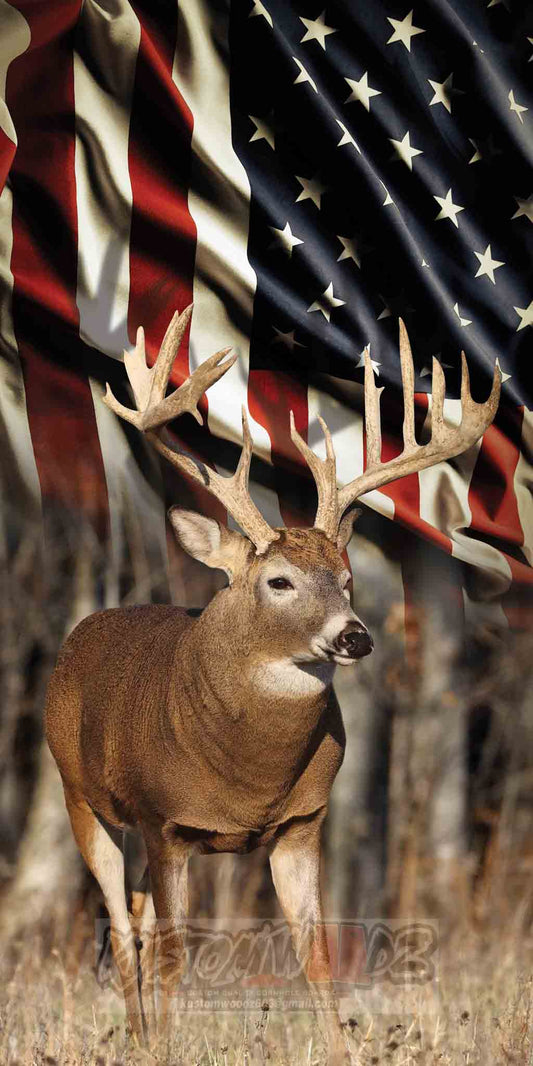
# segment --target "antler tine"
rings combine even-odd
[[[224,477],[201,464],[197,464],[191,457],[172,448],[162,436],[162,429],[165,424],[185,412],[191,413],[202,424],[202,418],[198,405],[204,393],[232,367],[238,357],[236,353],[225,360],[231,348],[225,348],[205,360],[176,391],[166,398],[165,393],[174,358],[192,313],[192,305],[180,314],[176,312],[166,332],[155,365],[150,369],[146,366],[143,331],[139,328],[134,352],[125,354],[126,367],[137,405],[137,410],[128,409],[117,401],[108,385],[104,401],[113,411],[145,432],[158,451],[175,466],[201,484],[225,506],[254,544],[259,555],[278,537],[279,533],[271,529],[253,502],[248,491],[249,472],[253,448],[253,444],[244,407],[243,412],[243,446],[237,469],[231,477]]]
[[[467,449],[481,437],[493,420],[498,405],[501,386],[501,374],[496,364],[491,392],[486,402],[476,403],[470,395],[468,367],[462,352],[462,382],[461,386],[462,418],[459,426],[446,425],[443,416],[445,381],[441,365],[434,359],[432,387],[433,400],[432,411],[432,432],[430,441],[423,446],[417,443],[414,434],[414,376],[411,352],[406,329],[400,319],[400,352],[404,393],[404,448],[401,455],[385,463],[379,462],[377,436],[379,429],[378,400],[369,356],[365,352],[365,397],[368,463],[365,472],[338,491],[338,513],[341,517],[350,505],[363,494],[402,477],[454,457]]]
[[[180,313],[176,311],[173,316],[164,336],[157,359],[151,370],[151,389],[146,406],[154,406],[164,399],[170,373],[183,336],[192,316],[193,305],[192,303]]]
[[[375,379],[368,346],[364,349],[364,361],[365,365],[364,376],[364,397],[365,425],[367,452],[367,470],[379,465],[381,457],[381,428],[379,407],[380,393],[376,386]]]
[[[400,317],[399,322],[399,344],[404,408],[403,435],[404,448],[407,452],[417,447],[414,429],[414,368],[410,344],[404,321]]]
[[[338,525],[336,476],[336,461],[330,432],[324,420],[319,416],[318,420],[324,434],[326,446],[326,460],[321,460],[305,442],[296,429],[293,411],[290,411],[290,433],[291,439],[303,457],[312,473],[315,481],[318,495],[318,505],[314,524],[314,528],[321,529],[330,540],[336,537]]]

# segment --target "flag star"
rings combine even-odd
[[[389,139],[394,147],[398,157],[412,170],[413,168],[412,159],[418,155],[423,154],[422,150],[417,149],[411,146],[410,141],[410,133],[407,131],[401,141],[390,138]]]
[[[461,326],[464,327],[470,325],[472,321],[465,318],[461,317],[458,304],[459,303],[455,303],[453,309],[455,313],[459,320]]]
[[[367,349],[370,354],[370,342],[366,347],[360,354],[359,360],[357,364],[355,364],[355,369],[360,369],[365,367],[365,353]],[[379,368],[381,365],[381,363],[375,360],[371,359],[370,361],[373,370],[377,377],[379,375]]]
[[[475,150],[473,156],[468,160],[468,164],[472,164],[483,159],[480,149],[476,143],[472,138],[469,138],[470,143],[471,143]]]
[[[475,251],[474,253],[478,259],[480,264],[475,277],[479,277],[484,275],[488,276],[492,283],[495,284],[494,271],[495,270],[506,264],[502,261],[498,261],[491,258],[491,247],[488,243],[484,253],[482,253]]]
[[[481,54],[485,54],[483,49],[481,49],[476,40],[473,40],[472,43],[474,47],[478,48]]]
[[[395,42],[399,42],[403,43],[407,50],[411,52],[411,41],[412,37],[418,34],[425,33],[425,29],[413,26],[413,8],[403,20],[397,20],[393,18],[387,17],[387,21],[393,26],[394,32],[386,43],[391,44]]]
[[[423,258],[421,262],[421,266],[424,267],[429,268],[430,266],[428,262]]]
[[[316,20],[312,20],[300,17],[300,21],[306,26],[306,34],[301,38],[301,43],[311,40],[316,40],[325,51],[326,47],[326,37],[331,34],[336,33],[338,29],[330,27],[325,24],[325,9]]]
[[[343,136],[339,142],[338,141],[337,147],[340,147],[346,144],[352,144],[356,149],[359,154],[361,154],[361,151],[357,143],[347,128],[340,120],[336,119],[336,121],[341,128],[343,132]]]
[[[271,344],[282,344],[292,352],[293,352],[295,347],[306,347],[305,345],[295,340],[295,330],[283,332],[275,327],[273,327],[277,335],[271,342]]]
[[[502,385],[511,378],[511,375],[503,371],[500,364],[499,358],[497,356],[495,363],[500,371]]]
[[[265,139],[272,149],[275,149],[275,145],[274,134],[264,119],[262,119],[249,115],[250,120],[255,124],[256,130],[250,139],[250,143],[258,140]]]
[[[434,196],[441,209],[435,220],[450,219],[458,229],[458,224],[456,216],[459,212],[465,209],[461,206],[454,204],[452,200],[452,191],[450,187],[445,198]]]
[[[355,101],[362,103],[366,110],[370,111],[370,99],[375,96],[381,95],[381,91],[376,90],[369,86],[368,81],[368,72],[365,72],[358,81],[347,78],[345,80],[351,89],[351,94],[344,103],[348,103]]]
[[[451,112],[452,94],[459,95],[464,95],[463,91],[453,88],[452,83],[454,74],[452,72],[441,84],[428,78],[428,81],[434,91],[434,95],[429,102],[429,106],[434,106],[437,104],[442,104],[450,114]]]
[[[510,110],[516,113],[522,125],[524,120],[523,121],[522,113],[527,111],[529,109],[515,101],[514,94],[513,90],[511,90],[508,95]]]
[[[389,317],[391,317],[392,312],[381,294],[379,294],[384,303],[384,308],[381,312],[377,317],[377,321],[379,321]]]
[[[532,300],[527,308],[514,307],[515,312],[520,316],[521,321],[516,330],[517,332],[524,328],[533,324],[533,302]]]
[[[532,46],[533,44],[533,37],[527,37],[527,39]],[[533,61],[533,54],[529,57],[528,62],[528,63]]]
[[[321,184],[316,178],[306,179],[302,177],[296,176],[296,180],[302,185],[302,191],[295,202],[303,201],[307,199],[311,199],[315,206],[320,209],[320,202],[322,194],[326,191],[326,186]]]
[[[529,199],[523,200],[515,197],[515,200],[518,206],[518,209],[512,217],[514,219],[524,216],[527,218],[533,223],[533,193]]]
[[[361,267],[360,258],[361,252],[356,243],[355,238],[344,237],[337,235],[337,239],[342,243],[344,249],[340,256],[338,257],[337,262],[350,258],[355,262],[358,267]]]
[[[293,57],[293,61],[297,64],[300,69],[300,73],[295,80],[293,84],[298,84],[308,82],[316,93],[318,92],[317,86],[315,82],[311,77],[301,61],[294,56]]]
[[[293,235],[289,222],[288,221],[283,229],[268,227],[275,236],[275,240],[269,245],[269,250],[273,248],[280,248],[284,251],[291,257],[293,248],[304,243],[303,241]]]
[[[386,195],[385,199],[383,202],[382,206],[393,205],[394,203],[387,188],[386,187],[383,182],[379,179],[382,185]]]
[[[273,28],[273,22],[272,18],[270,14],[262,2],[262,0],[253,0],[253,8],[250,12],[248,17],[263,16],[271,27]]]
[[[330,284],[322,295],[307,308],[307,312],[321,311],[329,324],[332,310],[337,307],[345,304],[345,301],[335,298],[333,291],[333,283]]]

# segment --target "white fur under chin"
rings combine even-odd
[[[255,687],[266,695],[282,695],[288,698],[298,698],[320,694],[331,683],[335,667],[335,662],[305,662],[295,663],[291,658],[285,658],[278,660],[264,662],[255,668],[252,680]]]

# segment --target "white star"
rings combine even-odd
[[[250,12],[248,17],[263,16],[271,27],[273,27],[273,21],[271,16],[261,0],[253,0],[253,10]]]
[[[340,120],[336,119],[336,121],[341,128],[343,132],[343,136],[339,142],[338,141],[337,148],[346,144],[350,144],[354,146],[359,154],[361,154],[360,148],[357,143],[344,124]]]
[[[483,158],[480,150],[478,146],[475,141],[471,138],[469,138],[470,143],[471,143],[475,150],[473,156],[468,160],[468,164],[472,164],[479,161]]]
[[[365,367],[365,352],[367,349],[370,354],[370,342],[366,347],[360,354],[359,360],[357,364],[355,365],[355,369],[360,369]],[[377,377],[379,375],[379,368],[381,365],[381,363],[371,359],[370,361],[373,370]]]
[[[249,115],[250,120],[255,124],[256,130],[250,139],[250,143],[258,140],[265,139],[272,149],[275,149],[275,145],[274,134],[263,118],[262,119]]]
[[[441,209],[435,220],[450,219],[458,229],[458,224],[456,216],[459,212],[464,210],[463,206],[455,205],[452,201],[452,191],[450,187],[445,198],[434,196]]]
[[[503,371],[500,364],[499,358],[497,356],[495,363],[498,368],[500,371],[502,384],[504,383],[511,378],[511,375]]]
[[[282,344],[292,352],[295,347],[306,347],[306,346],[295,340],[295,330],[287,332],[283,332],[275,327],[273,327],[277,336],[272,340],[271,344]]]
[[[458,303],[455,303],[453,309],[459,320],[461,326],[464,327],[470,325],[472,321],[461,317],[459,309]]]
[[[351,94],[344,103],[355,101],[361,102],[368,112],[370,109],[370,99],[375,96],[381,95],[381,92],[370,87],[368,83],[368,72],[365,72],[358,81],[347,78],[345,80],[351,89]]]
[[[297,198],[295,202],[303,201],[307,199],[311,199],[315,206],[320,209],[320,200],[322,195],[326,190],[326,186],[321,184],[316,178],[306,179],[302,177],[296,176],[296,180],[302,185],[302,191]]]
[[[495,284],[494,271],[495,270],[506,264],[502,261],[497,261],[491,258],[491,247],[488,243],[484,253],[474,252],[479,261],[480,266],[475,275],[476,278],[484,275],[488,276],[492,283]]]
[[[306,312],[321,311],[329,324],[332,310],[337,307],[345,304],[345,301],[335,298],[333,291],[333,283],[331,283],[324,292],[307,310]]]
[[[304,243],[301,239],[294,237],[288,221],[283,229],[268,227],[276,238],[269,247],[269,250],[273,248],[281,248],[291,257],[293,248]]]
[[[528,199],[524,200],[514,197],[518,206],[518,209],[512,217],[514,219],[524,216],[530,220],[533,224],[533,195]]]
[[[311,77],[301,61],[294,56],[292,57],[293,61],[297,64],[300,69],[300,73],[297,77],[294,82],[295,86],[297,84],[308,82],[311,86],[315,92],[318,92],[316,83]]]
[[[393,205],[394,203],[387,188],[386,187],[383,182],[379,179],[382,185],[386,195],[385,199],[383,202],[382,206]]]
[[[515,312],[520,316],[521,322],[517,328],[517,332],[526,327],[533,324],[533,302],[532,300],[527,308],[514,307]]]
[[[394,147],[398,157],[405,163],[412,172],[413,167],[412,160],[418,155],[423,154],[422,150],[411,147],[410,140],[410,134],[408,130],[401,141],[390,138],[389,139]]]
[[[312,20],[301,17],[299,18],[307,28],[305,35],[301,38],[301,43],[310,40],[316,40],[325,51],[326,45],[326,37],[330,34],[337,32],[337,29],[329,27],[325,23],[325,9],[322,14],[316,20]]]
[[[357,246],[355,238],[344,237],[337,235],[337,239],[342,243],[344,249],[340,256],[338,257],[337,262],[350,258],[355,262],[358,267],[360,267],[360,255],[361,253]]]
[[[380,297],[384,303],[384,308],[381,312],[377,317],[377,321],[379,321],[389,317],[391,317],[392,312],[381,294],[380,293]]]
[[[430,79],[428,81],[434,91],[434,97],[429,101],[429,106],[433,106],[437,104],[442,104],[450,114],[451,112],[452,94],[459,95],[465,95],[462,91],[453,88],[452,83],[454,74],[452,72],[443,83],[439,83]]]
[[[414,9],[411,10],[402,21],[387,17],[387,19],[394,28],[394,32],[386,43],[389,44],[399,41],[403,44],[410,53],[411,49],[411,38],[418,34],[426,32],[424,29],[414,26],[412,22]]]
[[[473,40],[472,43],[474,47],[478,48],[481,54],[485,54],[483,49],[481,49],[476,40]]]
[[[510,102],[510,110],[516,113],[521,123],[523,123],[522,113],[527,111],[529,109],[515,101],[513,89],[508,93],[508,98]]]
[[[533,37],[527,37],[529,43],[533,45]],[[528,60],[528,63],[533,61],[533,53]]]
[[[430,266],[428,262],[423,258],[421,262],[421,266],[423,267],[430,268]]]

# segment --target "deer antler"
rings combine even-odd
[[[381,463],[381,429],[379,411],[379,395],[368,349],[364,352],[365,368],[364,381],[365,425],[367,448],[367,466],[365,472],[338,491],[336,484],[335,458],[329,431],[323,420],[319,418],[326,440],[326,460],[320,460],[304,442],[295,429],[291,412],[291,438],[309,465],[316,482],[318,494],[318,508],[314,525],[325,533],[329,539],[335,540],[343,515],[350,505],[363,494],[409,474],[416,472],[462,453],[479,439],[493,420],[498,406],[501,384],[501,372],[496,364],[490,396],[484,403],[476,403],[470,394],[468,365],[463,351],[461,391],[462,417],[460,426],[450,426],[444,422],[443,413],[445,382],[443,371],[437,360],[433,358],[432,397],[432,433],[430,441],[422,446],[416,442],[414,431],[414,371],[411,350],[405,325],[400,318],[400,355],[404,401],[403,441],[405,447],[399,456],[385,463]]]
[[[236,353],[223,361],[231,348],[223,349],[205,360],[175,392],[165,397],[170,372],[181,340],[192,313],[192,304],[180,314],[176,311],[167,330],[154,366],[150,369],[146,363],[143,327],[137,331],[136,347],[132,353],[124,352],[124,362],[137,407],[133,410],[122,405],[115,397],[107,384],[104,401],[111,410],[145,432],[158,451],[174,465],[200,483],[223,504],[248,536],[260,555],[279,535],[268,524],[256,507],[247,491],[252,453],[252,441],[245,410],[242,410],[243,446],[237,469],[232,477],[223,477],[203,464],[198,464],[190,457],[173,449],[162,437],[164,425],[185,412],[191,413],[201,425],[202,417],[197,406],[203,394],[233,366],[237,358]]]

